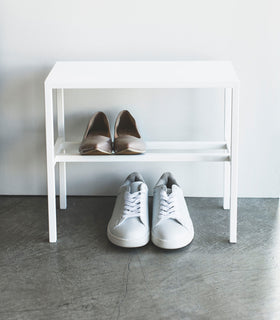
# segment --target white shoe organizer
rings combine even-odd
[[[224,209],[230,209],[229,241],[235,243],[237,239],[237,198],[238,150],[239,82],[231,62],[217,61],[138,62],[57,62],[52,69],[45,82],[46,143],[47,150],[48,196],[49,242],[57,242],[56,209],[55,174],[55,165],[59,164],[59,186],[60,208],[65,210],[67,205],[66,194],[66,162],[155,162],[218,161],[224,162]],[[65,141],[64,116],[64,89],[83,89],[86,88],[172,88],[224,88],[224,106],[225,110],[224,141],[183,141],[166,142],[150,141],[146,142],[147,150],[145,154],[135,155],[81,156],[78,150],[80,142]],[[58,136],[54,141],[53,95],[56,89]]]

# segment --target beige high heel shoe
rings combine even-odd
[[[109,122],[106,116],[103,112],[96,112],[92,117],[89,122],[81,143],[79,149],[80,155],[97,155],[112,154],[112,142],[110,133],[110,129]]]
[[[124,110],[119,113],[115,123],[114,138],[114,150],[115,154],[122,154],[126,155],[133,154],[140,154],[145,152],[145,145],[138,131],[135,120],[128,110]]]

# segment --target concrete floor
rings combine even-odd
[[[169,319],[214,320],[241,319],[280,319],[280,227],[278,199],[243,199],[239,200],[238,243],[234,245],[228,243],[228,212],[221,209],[222,199],[192,198],[188,199],[188,205],[195,229],[195,239],[189,247],[175,251],[164,251],[151,244],[139,249],[123,249],[110,244],[106,237],[106,226],[114,206],[114,197],[68,197],[68,211],[58,211],[58,244],[48,244],[47,219],[47,202],[45,197],[0,197],[0,319],[24,319],[28,320],[73,319]]]

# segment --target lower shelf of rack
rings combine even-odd
[[[154,141],[146,142],[146,151],[144,154],[136,155],[103,155],[93,156],[91,155],[83,156],[78,153],[80,142],[67,142],[63,141],[63,138],[58,138],[55,144],[55,161],[58,162],[174,162],[197,161],[210,161],[219,162],[230,161],[230,154],[226,141],[174,141],[165,142],[161,141]]]

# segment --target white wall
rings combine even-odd
[[[0,194],[46,194],[46,178],[43,82],[55,61],[60,60],[173,60],[196,59],[232,60],[241,81],[239,195],[249,197],[278,197],[280,188],[280,130],[279,126],[280,112],[280,76],[279,5],[277,1],[205,0],[187,1],[144,0],[140,1],[126,0],[34,1],[1,0],[0,8]],[[222,139],[223,123],[222,95],[220,91],[194,90],[93,90],[66,93],[67,136],[80,140],[90,115],[97,110],[105,111],[113,124],[116,114],[125,107],[131,110],[145,139]],[[187,194],[195,196],[220,196],[222,192],[222,164],[145,164],[111,165],[73,164],[68,167],[68,189],[70,194],[115,194],[120,182],[133,170],[141,171],[151,188],[164,170],[172,170]]]

